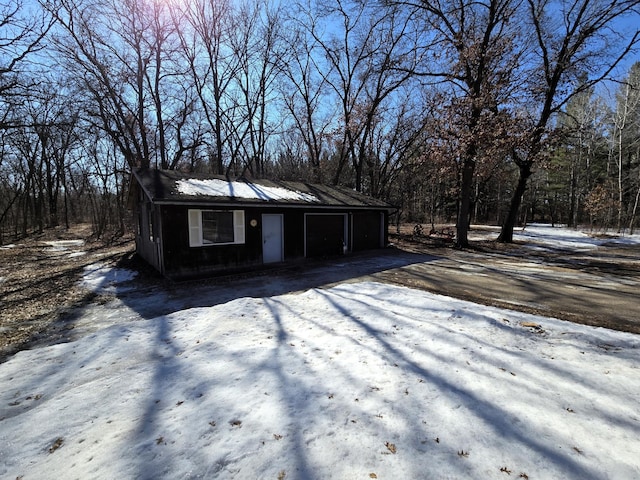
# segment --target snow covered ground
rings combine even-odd
[[[597,247],[605,244],[634,245],[640,244],[640,235],[617,235],[612,233],[600,235],[592,235],[584,231],[566,228],[562,226],[553,226],[546,224],[530,224],[523,228],[515,228],[514,233],[514,240],[526,243],[528,248],[535,250],[546,250],[569,249],[575,251],[596,249]],[[484,227],[479,232],[471,231],[469,235],[470,240],[491,239],[496,239],[500,231],[499,227],[490,228]]]
[[[640,479],[640,340],[638,336],[473,304],[412,289],[371,282],[349,283],[274,296],[254,297],[255,291],[238,291],[237,298],[214,306],[184,309],[154,318],[145,318],[126,300],[134,273],[97,267],[87,270],[85,286],[121,295],[116,312],[112,301],[94,307],[86,314],[114,317],[114,323],[74,342],[20,352],[0,367],[0,478],[174,478],[284,478],[288,479],[363,478],[519,478]],[[589,243],[579,235],[540,226],[528,230],[539,245],[553,245],[559,235],[566,241]],[[150,291],[148,302],[167,301],[160,292]]]

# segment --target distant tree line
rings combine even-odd
[[[621,63],[636,53],[640,36],[640,0],[456,0],[448,2],[425,0],[301,0],[290,2],[235,0],[41,0],[34,2],[0,1],[0,243],[49,227],[91,221],[96,235],[125,232],[129,169],[140,166],[259,178],[264,177],[345,185],[399,206],[398,220],[420,223],[455,222],[458,246],[466,246],[470,223],[501,224],[500,241],[511,242],[515,225],[536,220],[629,231],[637,227],[640,193],[640,62],[621,72]],[[613,93],[604,96],[603,80]]]

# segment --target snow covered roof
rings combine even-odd
[[[230,197],[242,199],[257,199],[266,201],[279,200],[292,200],[304,202],[317,202],[318,198],[314,195],[282,187],[272,187],[259,185],[245,182],[223,180],[215,178],[202,180],[198,179],[192,179],[178,180],[176,185],[179,193],[186,195],[196,195],[219,197]]]
[[[218,205],[287,205],[316,208],[324,207],[395,210],[390,204],[347,188],[297,182],[240,179],[231,181],[223,176],[185,173],[177,171],[150,169],[134,169],[133,175],[148,197],[157,204],[197,204],[214,203]]]

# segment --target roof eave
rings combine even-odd
[[[375,210],[388,211],[390,214],[398,209],[392,206],[376,205],[331,205],[319,203],[310,203],[266,202],[262,203],[256,202],[230,201],[200,200],[178,200],[156,199],[153,202],[158,205],[177,206],[216,207],[235,208],[239,207],[246,208],[279,208],[308,209],[317,210],[321,209],[340,210]]]

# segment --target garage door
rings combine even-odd
[[[346,214],[307,214],[305,217],[305,253],[306,257],[318,257],[339,255],[343,253],[343,246],[348,243],[346,232]]]
[[[384,246],[384,217],[382,213],[378,212],[359,212],[353,214],[352,247],[353,251],[357,251],[381,248]]]

